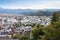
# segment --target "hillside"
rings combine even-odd
[[[60,11],[39,11],[37,12],[31,12],[28,14],[24,14],[26,15],[37,16],[45,16],[43,15],[48,16],[52,15],[53,12],[59,13],[57,14],[60,15]]]
[[[0,14],[16,14],[20,15],[24,15],[28,16],[26,15],[37,16],[45,16],[43,15],[49,16],[54,12],[58,13],[60,16],[60,9],[42,9],[44,10],[36,9],[8,9],[0,8]]]

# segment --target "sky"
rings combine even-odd
[[[25,9],[60,9],[60,0],[0,0],[0,8],[11,9],[20,9],[18,8]]]

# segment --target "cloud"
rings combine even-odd
[[[45,2],[43,3],[38,7],[43,8],[60,8],[60,1],[49,1],[51,2]]]
[[[33,2],[30,1],[30,3],[28,2],[22,4],[20,3],[20,4],[14,4],[13,3],[9,5],[9,4],[8,5],[3,5],[2,7],[4,8],[17,9],[17,8],[21,8],[21,9],[45,9],[45,8],[50,8],[51,9],[59,8],[60,9],[60,0],[46,0],[45,2],[44,0],[37,0],[36,2],[33,1]],[[12,5],[13,4],[13,5]]]

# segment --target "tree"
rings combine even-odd
[[[46,40],[60,40],[60,30],[59,32],[60,28],[60,22],[54,22],[56,23],[49,25],[50,26],[46,27],[45,31],[44,29],[43,31],[45,35]]]
[[[59,16],[56,14],[58,13],[53,13],[52,17],[51,24],[50,23],[47,27],[41,26],[43,25],[37,24],[35,25],[32,31],[33,40],[60,40],[60,30],[59,32],[60,28]]]
[[[36,40],[40,39],[41,38],[39,37],[44,35],[44,32],[41,30],[43,30],[43,26],[39,24],[35,24],[37,25],[33,28],[32,32],[32,36],[33,36],[32,40]]]
[[[52,15],[52,18],[51,23],[56,22],[60,19],[59,18],[58,14],[54,12]]]

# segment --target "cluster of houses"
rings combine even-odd
[[[23,26],[25,25],[33,23],[40,23],[41,25],[45,25],[45,26],[49,25],[51,18],[52,17],[40,16],[42,17],[36,16],[0,16],[0,38],[6,38],[7,35],[9,38],[12,38],[12,35],[16,33],[20,33],[21,35],[25,35],[32,30],[32,26]],[[14,24],[25,24],[21,26],[14,26]]]
[[[48,17],[44,16],[39,16],[41,17],[37,16],[27,16],[25,17],[24,15],[23,20],[21,20],[22,25],[23,24],[27,24],[36,23],[40,23],[40,24],[45,26],[49,25],[49,24],[51,20],[51,16]]]

